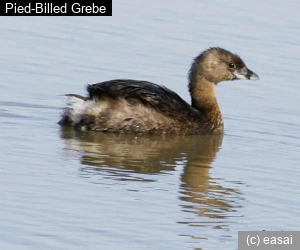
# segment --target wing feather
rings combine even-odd
[[[131,104],[140,103],[148,107],[154,108],[156,110],[170,116],[174,116],[180,114],[184,116],[186,115],[193,116],[193,114],[199,117],[198,111],[192,107],[178,95],[174,92],[170,90],[163,86],[158,85],[150,82],[144,81],[131,80],[123,79],[118,79],[99,83],[87,86],[88,93],[91,99],[95,98],[100,99],[104,97],[109,97],[113,99],[124,98]]]

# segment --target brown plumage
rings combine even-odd
[[[192,100],[192,105],[190,105],[174,92],[162,86],[145,81],[129,80],[125,79],[113,80],[90,85],[87,88],[90,97],[83,97],[76,95],[69,95],[70,105],[64,111],[60,124],[67,125],[83,130],[91,130],[103,132],[136,133],[167,133],[200,134],[222,132],[223,128],[222,116],[215,95],[215,85],[222,81],[242,79],[256,80],[258,77],[255,73],[248,69],[240,57],[220,48],[210,48],[195,58],[189,73],[189,89]]]

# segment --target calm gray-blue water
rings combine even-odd
[[[300,61],[299,1],[225,1],[168,0],[164,1],[113,0],[113,17],[0,17],[0,201],[0,249],[210,249],[237,249],[238,230],[299,230],[300,184],[300,90],[299,83]],[[64,94],[73,93],[85,95],[85,84],[120,78],[143,79],[164,85],[173,90],[190,103],[190,98],[187,88],[187,73],[193,58],[210,46],[219,46],[239,54],[251,69],[260,76],[260,81],[237,81],[220,83],[217,87],[217,97],[224,117],[225,129],[224,136],[157,136],[102,134],[90,132],[77,132],[72,129],[62,128],[57,124],[65,103]]]

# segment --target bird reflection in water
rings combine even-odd
[[[154,175],[172,173],[181,161],[183,168],[180,178],[179,198],[182,202],[180,205],[183,211],[194,214],[197,218],[201,218],[199,221],[189,217],[183,221],[177,222],[194,226],[211,226],[214,228],[226,229],[226,225],[223,223],[228,217],[232,217],[234,212],[239,208],[240,192],[234,188],[227,188],[222,185],[223,180],[211,177],[209,171],[214,160],[221,146],[223,138],[223,134],[209,135],[194,135],[190,136],[178,135],[144,135],[116,134],[91,132],[82,132],[66,127],[61,127],[61,137],[65,142],[65,151],[79,154],[82,166],[81,171],[84,177],[90,176],[91,177],[98,174],[115,180],[128,181],[155,181]],[[215,219],[212,223],[211,219]]]

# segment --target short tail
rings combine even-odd
[[[74,126],[79,123],[86,107],[86,102],[88,99],[79,95],[73,94],[68,94],[67,107],[64,109],[61,120],[59,122],[60,125]]]

